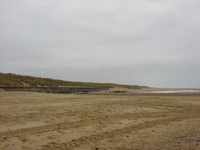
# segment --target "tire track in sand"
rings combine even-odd
[[[97,124],[108,125],[113,123],[114,122],[124,119],[136,119],[158,117],[163,117],[173,115],[170,113],[165,112],[157,114],[156,112],[154,113],[131,113],[118,114],[107,116],[109,115],[99,116],[91,116],[87,119],[76,121],[71,122],[67,121],[60,122],[53,124],[46,125],[19,129],[1,132],[0,131],[0,135],[1,139],[5,137],[13,137],[23,135],[29,135],[37,133],[40,133],[63,129],[77,128],[83,126],[85,126],[93,124],[93,125]]]
[[[92,143],[98,142],[104,139],[112,138],[118,135],[127,134],[133,131],[137,131],[143,129],[152,127],[163,124],[168,124],[174,121],[180,121],[186,119],[185,117],[181,116],[179,117],[170,117],[162,119],[158,119],[153,121],[144,121],[144,123],[135,124],[131,126],[127,126],[123,128],[116,129],[102,132],[97,134],[93,134],[88,136],[83,136],[81,137],[65,143],[59,143],[51,142],[43,146],[42,145],[42,150],[56,149],[63,150],[70,150],[76,147],[79,147],[87,144]]]

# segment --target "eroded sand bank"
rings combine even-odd
[[[146,149],[200,149],[200,94],[193,94],[189,93],[181,94],[141,94],[127,93],[121,94],[105,93],[87,94],[83,95],[79,94],[51,94],[24,92],[3,92],[0,92],[0,149],[5,150],[56,150],[121,150]]]

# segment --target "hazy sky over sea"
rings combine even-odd
[[[53,78],[74,81],[104,82],[139,85],[144,85],[156,87],[200,87],[200,1],[198,0],[16,0],[0,0],[0,72]]]

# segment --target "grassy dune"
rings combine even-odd
[[[76,82],[59,80],[55,79],[47,78],[36,77],[30,76],[18,75],[10,73],[6,74],[2,73],[0,73],[0,87],[33,87],[50,86],[81,86],[99,88],[106,88],[121,87],[133,89],[139,89],[144,87],[146,86],[128,85],[124,85],[109,83],[100,83],[82,82]]]

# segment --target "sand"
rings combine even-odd
[[[196,94],[192,93],[176,94],[136,94],[132,93],[116,94],[107,92],[103,92],[90,94],[54,94],[27,92],[8,92],[2,91],[0,94],[0,150],[124,150],[147,149],[200,149],[200,93]]]
[[[4,89],[0,88],[0,92],[6,91]]]

